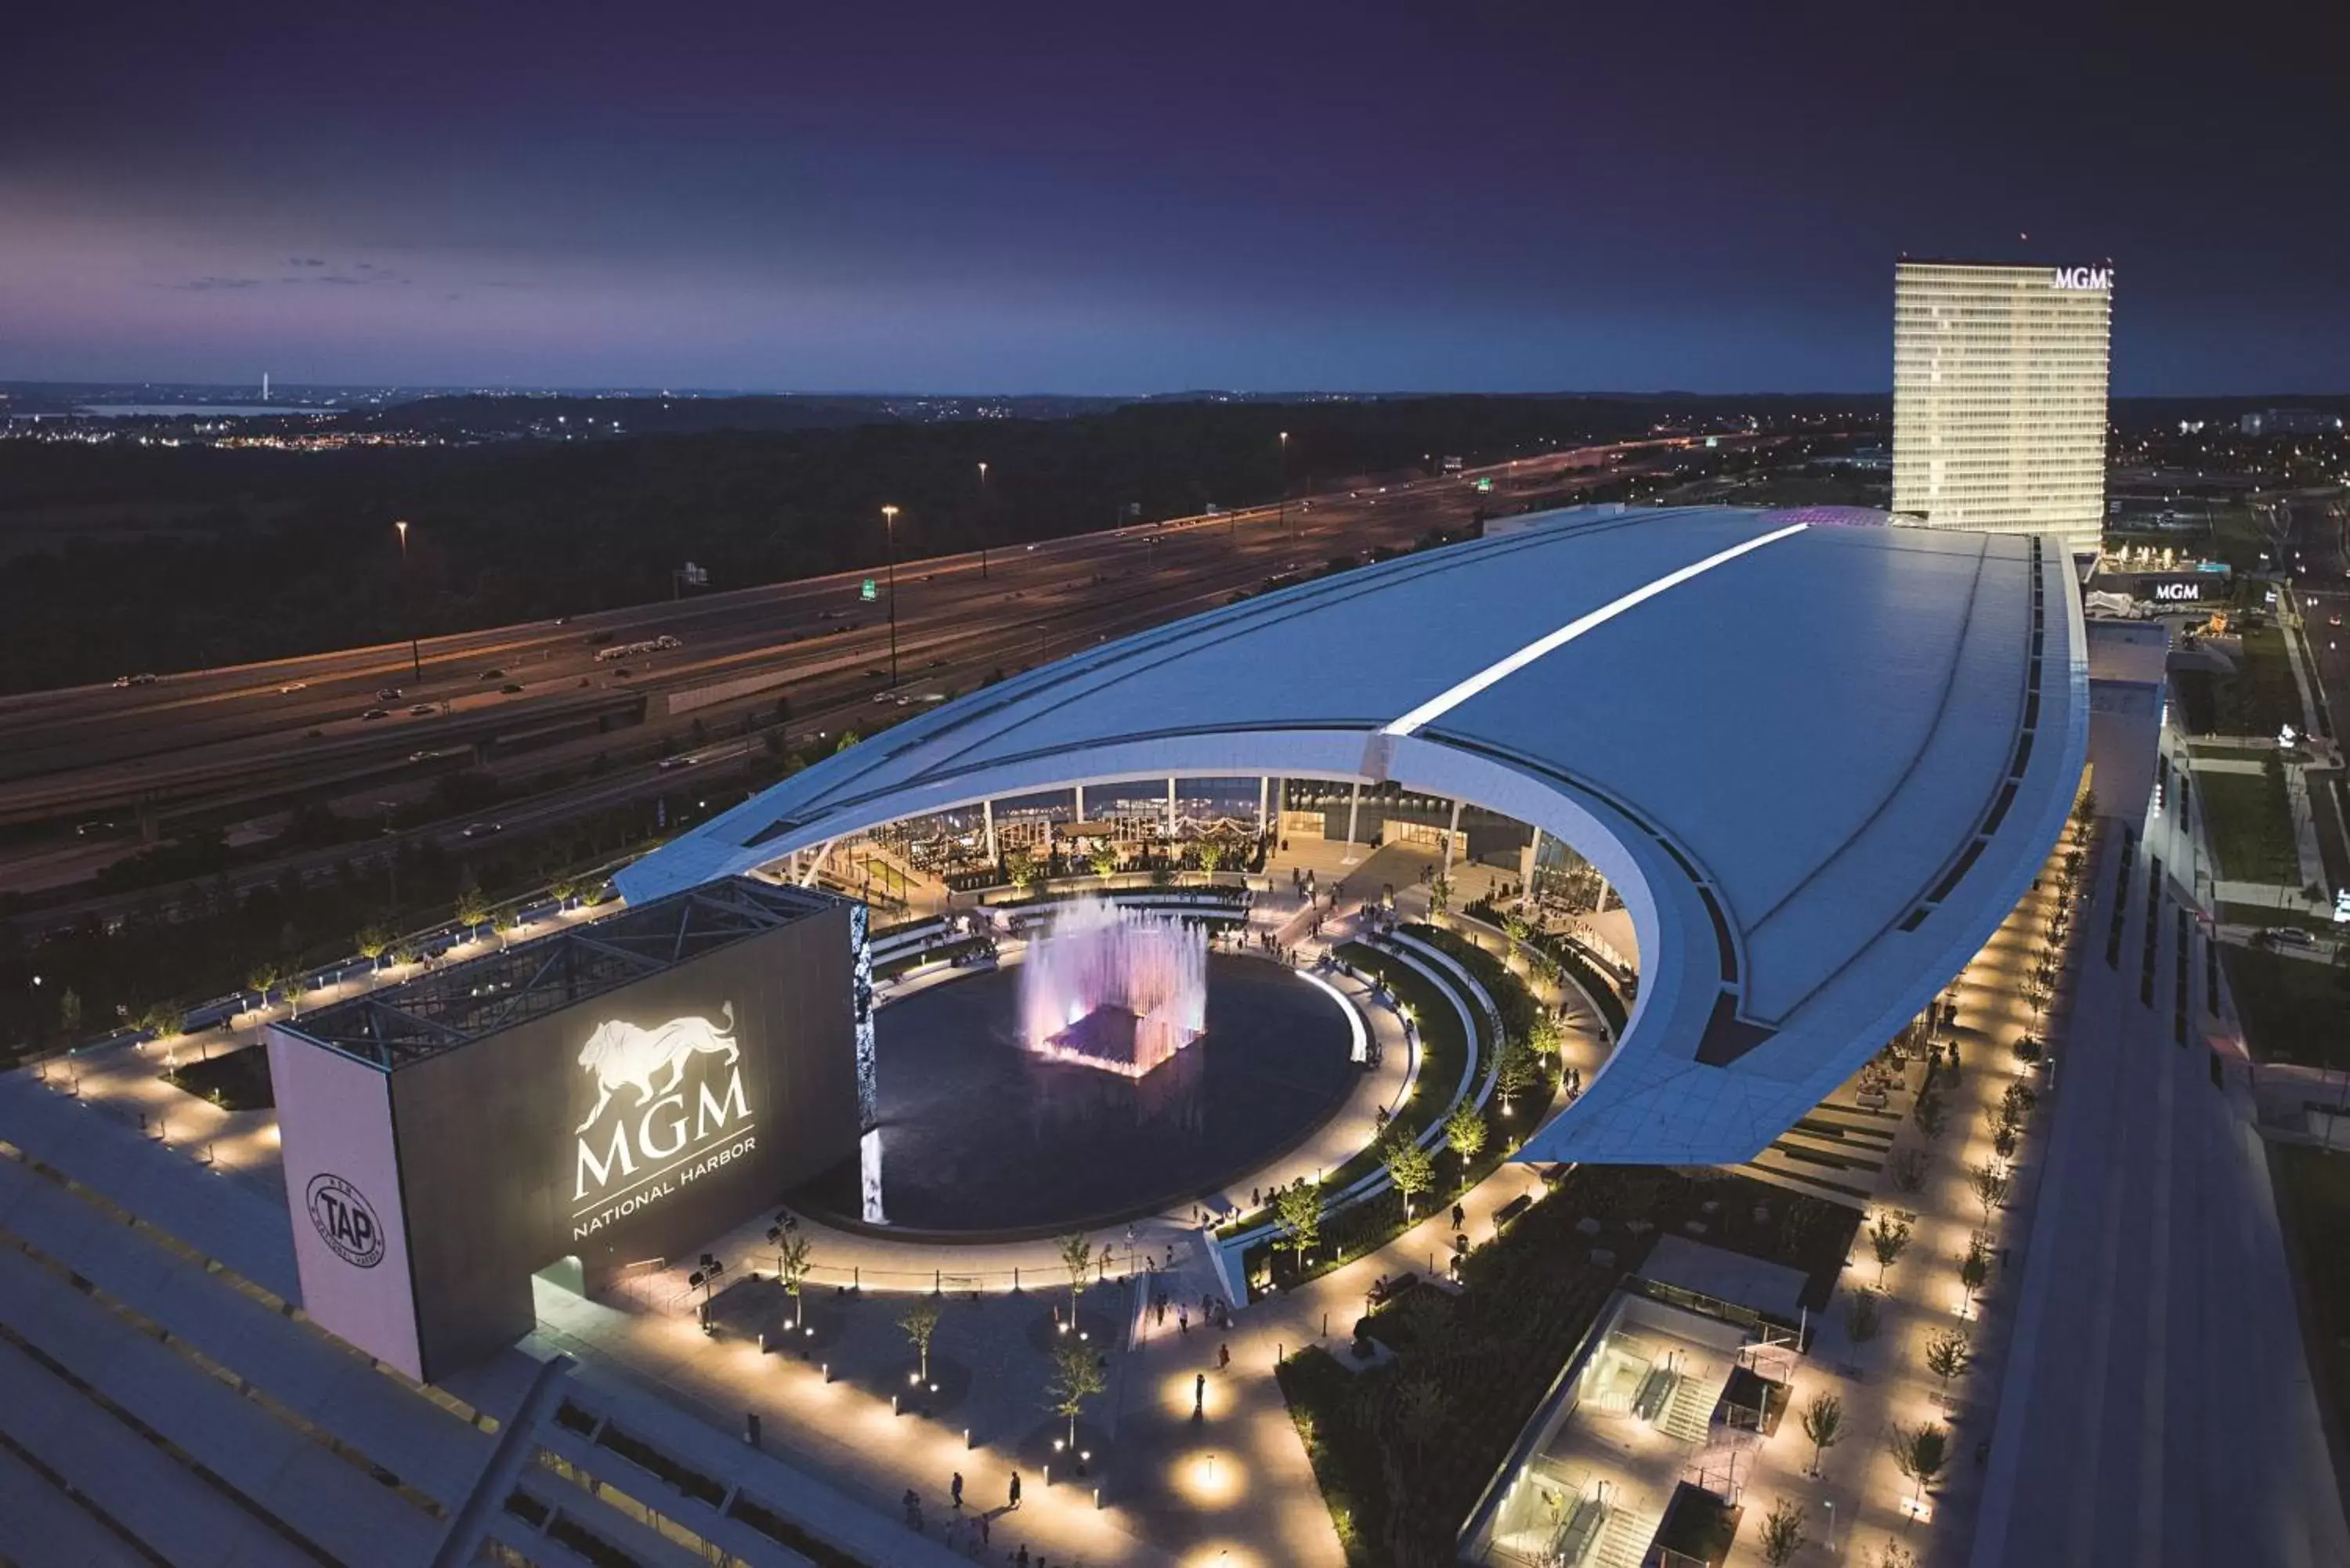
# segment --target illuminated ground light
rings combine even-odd
[[[1240,1543],[1211,1542],[1186,1554],[1180,1561],[1182,1568],[1265,1568],[1268,1560],[1251,1548]]]
[[[1172,1479],[1175,1490],[1195,1508],[1223,1509],[1238,1504],[1248,1490],[1244,1465],[1228,1449],[1200,1449],[1177,1459]]]
[[[1162,1381],[1162,1406],[1170,1414],[1187,1417],[1194,1408],[1196,1371],[1171,1374]],[[1225,1413],[1227,1403],[1224,1387],[1219,1379],[1211,1377],[1207,1380],[1202,1408],[1206,1417],[1215,1418]]]

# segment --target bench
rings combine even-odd
[[[1533,1195],[1523,1194],[1496,1210],[1493,1219],[1494,1231],[1498,1236],[1513,1222],[1531,1209],[1533,1205]]]

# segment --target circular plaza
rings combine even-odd
[[[876,1033],[882,1198],[892,1234],[1004,1239],[1093,1228],[1179,1206],[1263,1166],[1306,1138],[1344,1103],[1362,1074],[1352,1054],[1359,1029],[1336,992],[1274,961],[1218,951],[1206,959],[1204,1030],[1185,1047],[1139,1075],[1031,1050],[1021,1027],[1022,962],[973,970],[907,994],[878,1011]],[[794,1205],[838,1226],[860,1226],[858,1171],[842,1167],[791,1196]]]

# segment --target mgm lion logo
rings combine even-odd
[[[739,1058],[732,1002],[722,1004],[723,1025],[700,1017],[681,1017],[650,1029],[619,1021],[607,1021],[597,1027],[577,1056],[578,1064],[594,1077],[599,1091],[595,1107],[575,1131],[583,1136],[603,1116],[617,1089],[624,1085],[636,1089],[636,1109],[643,1110],[660,1096],[679,1091],[688,1063],[699,1055],[723,1054],[724,1065],[733,1065]],[[665,1072],[666,1081],[656,1085],[655,1080]]]

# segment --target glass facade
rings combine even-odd
[[[2104,514],[2113,274],[2111,267],[2055,267],[1904,260],[1897,265],[1896,289],[1893,510],[1932,526],[2059,535],[2075,555],[2096,550]]]

